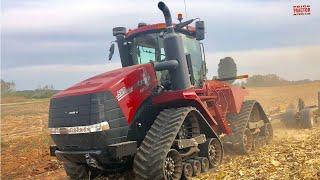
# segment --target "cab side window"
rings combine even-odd
[[[189,37],[185,35],[182,35],[184,46],[184,51],[186,55],[189,54],[190,54],[192,67],[193,71],[193,77],[194,75],[195,82],[193,85],[197,87],[201,86],[201,84],[203,77],[203,61],[202,57],[201,48],[199,42],[193,38]]]

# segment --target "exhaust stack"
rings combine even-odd
[[[162,11],[164,16],[166,25],[167,27],[168,33],[170,32],[174,32],[173,26],[172,23],[172,19],[171,14],[169,9],[166,5],[165,3],[160,1],[158,4],[158,8]]]
[[[182,37],[176,34],[173,27],[172,22],[171,14],[169,9],[164,2],[159,2],[158,4],[158,8],[162,11],[164,16],[166,25],[167,27],[167,31],[164,38],[164,48],[167,62],[168,61],[178,61],[178,66],[177,64],[176,68],[168,69],[171,81],[171,86],[173,90],[181,90],[186,89],[191,87],[191,85],[188,68],[186,57],[183,46]],[[175,64],[177,63],[173,63],[171,64]]]

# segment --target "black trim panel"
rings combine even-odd
[[[84,126],[95,124],[106,121],[109,123],[110,129],[106,131],[82,134],[70,134],[64,135],[56,134],[50,135],[60,150],[93,150],[100,149],[108,145],[122,142],[127,139],[128,125],[127,121],[122,112],[116,100],[113,96],[111,92],[100,92],[100,93],[66,97],[51,99],[49,114],[49,128]]]

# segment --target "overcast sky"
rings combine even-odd
[[[158,1],[126,0],[109,1],[101,0],[2,0],[1,69],[1,75],[3,79],[16,82],[17,89],[34,89],[41,85],[51,84],[58,89],[62,89],[91,76],[120,67],[120,62],[117,56],[110,62],[106,61],[108,47],[112,39],[112,26],[125,26],[129,28],[135,28],[139,22],[154,23],[163,22],[163,17],[157,6]],[[206,22],[206,37],[204,41],[210,78],[216,74],[219,59],[229,55],[237,61],[239,73],[258,74],[276,73],[289,80],[306,79],[320,79],[320,0],[301,0],[297,1],[285,0],[275,0],[263,1],[259,0],[215,1],[187,0],[187,17],[199,17]],[[292,5],[307,4],[311,5],[311,16],[293,16]],[[174,15],[180,12],[184,14],[183,0],[167,0],[166,2]]]

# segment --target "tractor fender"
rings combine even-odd
[[[218,128],[218,124],[214,118],[199,99],[195,98],[192,98],[188,99],[175,99],[174,101],[170,101],[165,103],[157,104],[159,108],[159,109],[166,108],[176,108],[188,106],[193,107],[195,108],[195,112],[197,116],[198,116],[200,129],[202,134],[205,134],[207,138],[217,138],[220,142],[220,139],[218,135],[219,130]]]
[[[159,113],[159,111],[156,106],[152,106],[151,99],[151,97],[149,97],[140,105],[133,119],[129,125],[127,139],[133,141],[137,141],[138,145],[140,145],[140,144],[145,137],[146,134],[149,129],[153,123],[153,121]]]
[[[129,127],[128,134],[128,140],[136,140],[140,144],[144,138],[147,132],[153,123],[153,119],[159,114],[159,110],[163,109],[162,105],[152,106],[151,98],[147,98],[138,109],[138,110]],[[165,108],[176,108],[186,106],[190,106],[195,108],[194,112],[197,116],[199,123],[200,129],[202,134],[205,134],[207,138],[217,138],[220,142],[220,139],[218,135],[217,130],[212,127],[217,127],[217,123],[213,117],[206,111],[205,107],[203,107],[202,103],[196,100],[192,99],[190,100],[186,100],[173,102],[166,104]],[[141,127],[137,126],[140,123],[142,125]],[[176,105],[180,104],[184,106]],[[212,123],[213,125],[209,124]]]
[[[192,106],[198,109],[205,118],[207,121],[216,132],[219,130],[214,128],[216,127],[217,129],[218,124],[211,114],[202,102],[199,97],[195,92],[193,88],[190,88],[190,89],[178,91],[168,91],[152,97],[152,104],[159,107],[163,109],[168,108],[175,108],[188,106]]]
[[[200,129],[202,134],[205,134],[207,138],[217,138],[220,142],[220,139],[218,135],[218,128],[217,130],[218,125],[216,121],[213,116],[209,113],[200,100],[194,99],[179,99],[177,100],[168,102],[168,103],[163,106],[163,107],[168,108],[176,108],[188,106],[196,108],[193,110],[197,116],[199,123]],[[161,108],[163,104],[158,104],[159,109],[163,109]]]

